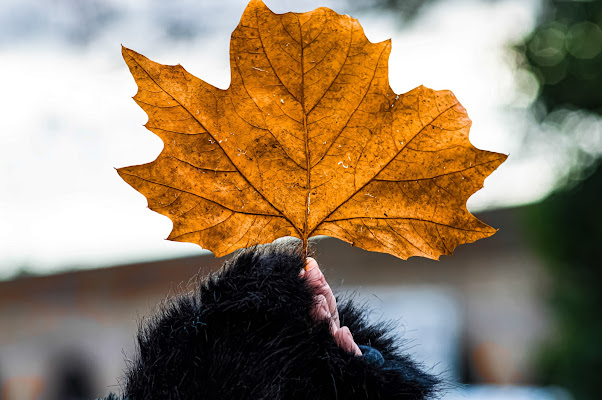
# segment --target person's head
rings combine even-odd
[[[220,273],[209,277],[193,292],[174,297],[156,314],[147,319],[140,328],[138,335],[138,353],[126,372],[123,396],[131,400],[264,399],[285,400],[312,399],[426,399],[436,391],[440,382],[437,378],[423,371],[398,349],[385,327],[368,323],[364,312],[349,301],[338,305],[340,323],[351,330],[358,345],[367,345],[379,352],[388,364],[382,365],[341,349],[333,338],[328,321],[314,318],[311,311],[315,304],[315,294],[310,284],[299,274],[306,262],[296,245],[289,242],[254,247],[241,252],[224,266]]]

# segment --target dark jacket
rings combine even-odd
[[[349,327],[357,344],[361,346],[366,356],[355,356],[340,349],[331,336],[327,321],[316,321],[309,315],[314,300],[311,290],[298,275],[305,263],[297,246],[290,242],[255,247],[242,251],[224,265],[220,272],[206,279],[193,292],[177,296],[168,301],[157,314],[144,321],[138,332],[138,353],[126,371],[123,397],[132,400],[152,399],[163,400],[231,399],[242,400],[272,399],[276,400],[389,399],[426,399],[435,394],[439,383],[437,378],[423,371],[405,355],[401,353],[383,325],[369,325],[365,311],[355,306],[352,301],[338,301],[341,324]],[[369,357],[370,349],[376,350]],[[112,395],[106,399],[118,399]]]

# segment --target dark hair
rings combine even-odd
[[[327,321],[315,321],[309,314],[314,301],[312,291],[298,274],[304,266],[304,259],[295,243],[285,243],[257,246],[244,250],[225,264],[219,273],[209,277],[190,293],[173,297],[161,307],[160,311],[143,322],[138,333],[138,353],[129,366],[125,376],[123,397],[132,400],[270,399],[279,400],[314,399],[425,399],[436,393],[439,382],[437,378],[423,371],[397,348],[385,325],[369,325],[365,312],[350,300],[339,303],[340,323],[349,327],[358,345],[367,345],[381,353],[389,368],[385,368],[362,357],[348,353],[338,347],[330,333]]]

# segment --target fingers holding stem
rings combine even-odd
[[[327,308],[336,328],[340,328],[340,322],[335,298],[331,289],[317,263],[314,258],[308,257],[305,269],[305,277],[310,285],[314,290],[315,296],[323,296],[326,301]]]
[[[330,330],[335,340],[340,348],[356,355],[362,355],[361,351],[353,339],[351,332],[347,327],[341,327],[337,307],[336,300],[331,289],[326,280],[315,259],[307,257],[305,269],[301,271],[300,275],[306,279],[310,286],[314,290],[315,300],[315,304],[311,314],[314,319],[319,320],[328,319],[330,323]]]

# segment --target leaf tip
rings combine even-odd
[[[262,0],[251,0],[248,4],[246,8],[247,10],[261,8],[268,8]]]
[[[509,155],[501,153],[493,153],[495,154],[499,157],[495,160],[494,161],[494,167],[493,169],[490,173],[494,172],[496,169],[508,159]]]

